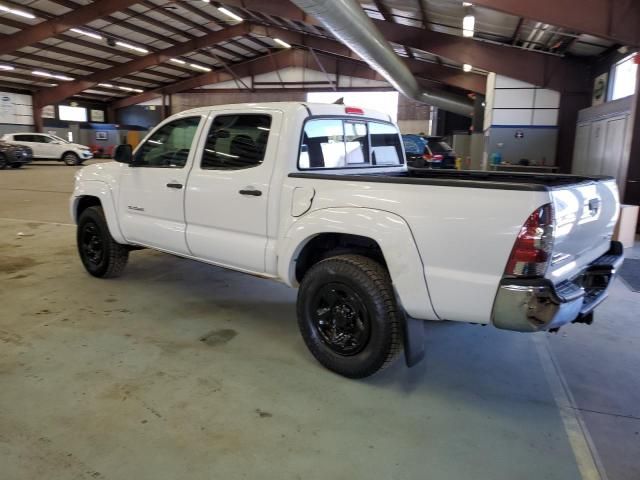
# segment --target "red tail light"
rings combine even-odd
[[[351,114],[364,115],[364,113],[363,109],[356,107],[347,107],[346,106],[345,111],[347,114]]]
[[[542,276],[546,271],[552,254],[553,240],[553,209],[551,204],[546,204],[532,213],[522,227],[514,245],[505,270],[505,276],[527,277]]]
[[[432,158],[433,161],[442,161],[444,158],[444,156],[440,154],[434,154]]]
[[[423,157],[426,160],[430,160],[432,159],[432,155],[429,153],[425,153],[424,152]]]

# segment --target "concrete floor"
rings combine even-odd
[[[571,325],[556,335],[510,333],[486,327],[452,323],[429,324],[427,360],[409,371],[402,362],[366,381],[348,381],[321,368],[307,351],[297,331],[294,304],[296,292],[278,284],[149,251],[134,252],[123,278],[104,281],[86,275],[75,253],[74,227],[69,224],[67,204],[75,168],[54,164],[34,164],[24,169],[0,171],[0,479],[209,479],[213,478],[503,480],[640,479],[640,296],[618,281],[593,326]],[[640,248],[627,253],[640,258]]]

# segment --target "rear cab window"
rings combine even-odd
[[[376,120],[344,118],[310,118],[304,125],[298,160],[298,166],[299,170],[366,168],[377,167],[400,166],[404,164],[404,160],[401,137],[396,127],[392,124]]]

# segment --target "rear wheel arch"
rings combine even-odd
[[[336,232],[326,232],[318,234],[307,239],[299,248],[295,263],[295,280],[300,283],[308,271],[316,264],[325,259],[341,255],[352,254],[360,255],[371,259],[377,262],[386,269],[387,267],[382,249],[377,241],[369,237],[359,235]]]

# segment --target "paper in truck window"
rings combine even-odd
[[[303,170],[320,168],[331,169],[362,167],[399,165],[403,164],[402,146],[400,136],[395,126],[378,122],[356,121],[349,119],[312,119],[306,122],[299,153],[298,168]]]

